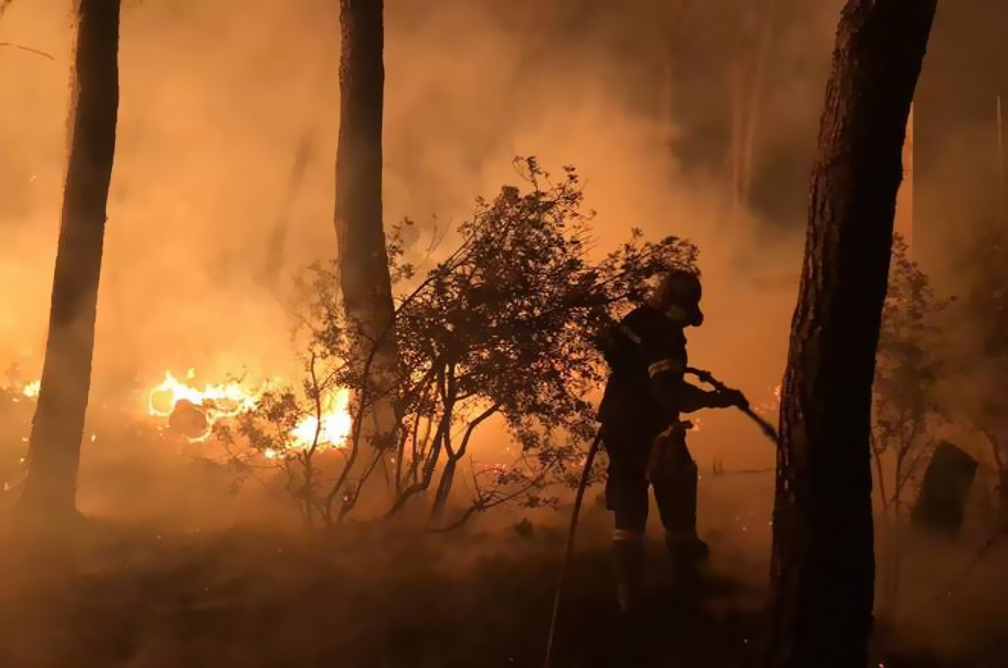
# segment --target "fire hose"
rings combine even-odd
[[[544,668],[550,668],[557,624],[558,614],[566,576],[573,553],[574,542],[580,512],[584,496],[590,477],[594,461],[602,441],[602,432],[600,427],[590,446],[576,493],[571,515],[566,542],[555,594],[545,652]],[[779,440],[777,430],[766,420],[754,412],[747,401],[736,408],[756,423],[765,436],[773,441],[775,448]],[[728,391],[730,388],[707,371],[687,366],[686,373],[695,377],[703,383],[710,385],[718,392]],[[684,427],[690,423],[679,423]]]
[[[735,407],[753,421],[760,429],[766,437],[772,441],[775,447],[779,441],[779,436],[777,430],[767,420],[755,413],[747,401],[741,406]],[[713,376],[710,372],[692,367],[686,367],[686,373],[694,376],[703,383],[710,385],[717,391],[728,391],[730,388]]]

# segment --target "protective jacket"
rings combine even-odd
[[[600,346],[612,370],[600,407],[598,416],[604,427],[631,428],[645,437],[654,436],[679,420],[680,413],[694,411],[709,404],[708,393],[683,381],[687,363],[686,338],[682,326],[662,312],[645,304],[633,310],[603,336]]]

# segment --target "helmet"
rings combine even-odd
[[[673,269],[664,275],[656,287],[650,304],[684,326],[699,326],[703,321],[703,314],[699,307],[702,294],[702,287],[697,273],[681,269]]]

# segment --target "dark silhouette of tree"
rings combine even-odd
[[[51,301],[48,335],[40,390],[29,443],[28,473],[20,501],[20,510],[27,515],[56,521],[70,519],[75,513],[76,482],[90,385],[97,303],[108,196],[115,151],[118,98],[118,55],[120,0],[74,0],[73,15],[76,25],[76,42],[73,54],[68,140],[69,151]]]
[[[772,624],[767,665],[783,668],[863,668],[868,662],[867,642],[873,625],[874,565],[872,500],[871,427],[872,382],[889,270],[896,196],[902,176],[901,163],[906,123],[936,7],[936,0],[849,0],[842,11],[820,128],[818,156],[813,169],[804,264],[782,393],[772,563]]]
[[[340,77],[341,108],[336,167],[335,225],[339,243],[339,268],[343,305],[349,319],[357,324],[357,362],[362,364],[374,346],[378,347],[374,368],[376,381],[389,386],[393,385],[397,354],[394,333],[390,331],[394,308],[383,224],[382,186],[382,133],[384,76],[383,53],[383,2],[379,0],[340,0],[341,44]],[[371,409],[376,438],[382,440],[394,419],[389,412],[394,401],[392,396],[390,401]],[[389,394],[383,386],[381,394]]]

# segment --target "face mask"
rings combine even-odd
[[[675,322],[683,326],[690,326],[699,327],[703,322],[703,315],[699,308],[688,310],[678,305],[671,305],[665,312],[666,317]]]

